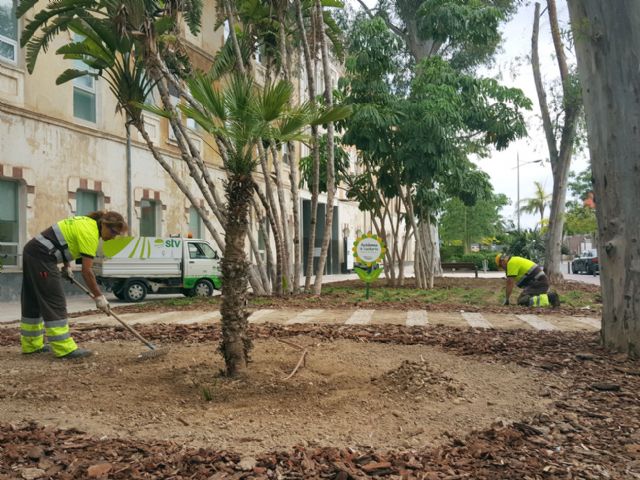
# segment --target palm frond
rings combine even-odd
[[[224,102],[224,98],[220,91],[213,88],[213,85],[210,79],[207,75],[197,74],[194,78],[188,81],[188,85],[193,98],[202,105],[205,110],[223,122],[227,119],[227,114]]]
[[[153,105],[147,104],[140,102],[131,102],[131,106],[132,105],[141,110],[146,111],[165,118],[169,119],[173,118],[172,113],[168,111],[163,108]]]
[[[16,11],[16,17],[20,19],[23,15],[37,4],[39,0],[20,0],[17,6]]]
[[[99,75],[94,72],[91,72],[86,70],[70,69],[66,69],[63,73],[58,76],[56,80],[56,85],[60,85],[80,77],[87,76],[91,76],[97,78]]]
[[[56,50],[56,53],[62,55],[67,59],[78,59],[83,61],[88,64],[100,62],[104,65],[96,68],[104,68],[114,63],[115,59],[113,53],[109,52],[95,44],[93,41],[86,41],[76,42],[65,45]]]
[[[330,122],[335,122],[347,118],[351,115],[352,111],[351,106],[347,105],[341,105],[339,106],[335,106],[322,112],[318,117],[311,122],[312,125],[319,125],[326,124]]]
[[[260,114],[264,121],[269,122],[281,116],[283,112],[289,104],[293,91],[293,87],[291,83],[286,81],[280,81],[271,85],[266,85],[262,94],[259,98],[259,102],[258,106]]]

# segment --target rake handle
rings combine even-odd
[[[156,350],[156,347],[141,335],[132,327],[119,318],[111,309],[107,315],[112,316],[123,326],[138,339],[147,346],[150,350]],[[81,284],[74,278],[69,278],[69,280],[77,286],[92,298],[94,298],[92,294],[85,286]]]

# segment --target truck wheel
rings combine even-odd
[[[146,296],[148,292],[145,282],[138,280],[129,280],[125,285],[122,291],[123,299],[129,302],[139,302],[143,300]]]
[[[206,279],[201,279],[197,281],[192,290],[194,296],[200,296],[205,297],[212,296],[214,289],[212,282]]]

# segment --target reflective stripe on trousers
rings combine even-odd
[[[42,318],[29,318],[23,317],[20,324],[21,334],[21,344],[23,353],[31,353],[42,348],[44,344],[44,334],[46,334],[49,344],[57,357],[66,355],[76,350],[77,346],[70,334],[68,319],[56,320],[43,322]]]
[[[536,295],[531,297],[530,301],[530,305],[532,306],[541,307],[545,307],[550,305],[549,299],[547,294],[539,294],[541,295]]]
[[[20,325],[20,334],[22,351],[25,353],[32,353],[42,348],[44,344],[44,323],[41,317],[37,318],[30,318],[22,317]]]

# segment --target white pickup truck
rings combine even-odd
[[[212,296],[214,289],[221,289],[221,277],[219,267],[219,256],[215,249],[205,240],[186,238],[119,237],[102,243],[95,258],[93,269],[99,284],[104,286],[115,294],[117,298],[131,302],[138,302],[143,300],[149,292],[158,293],[182,293],[187,296]]]

